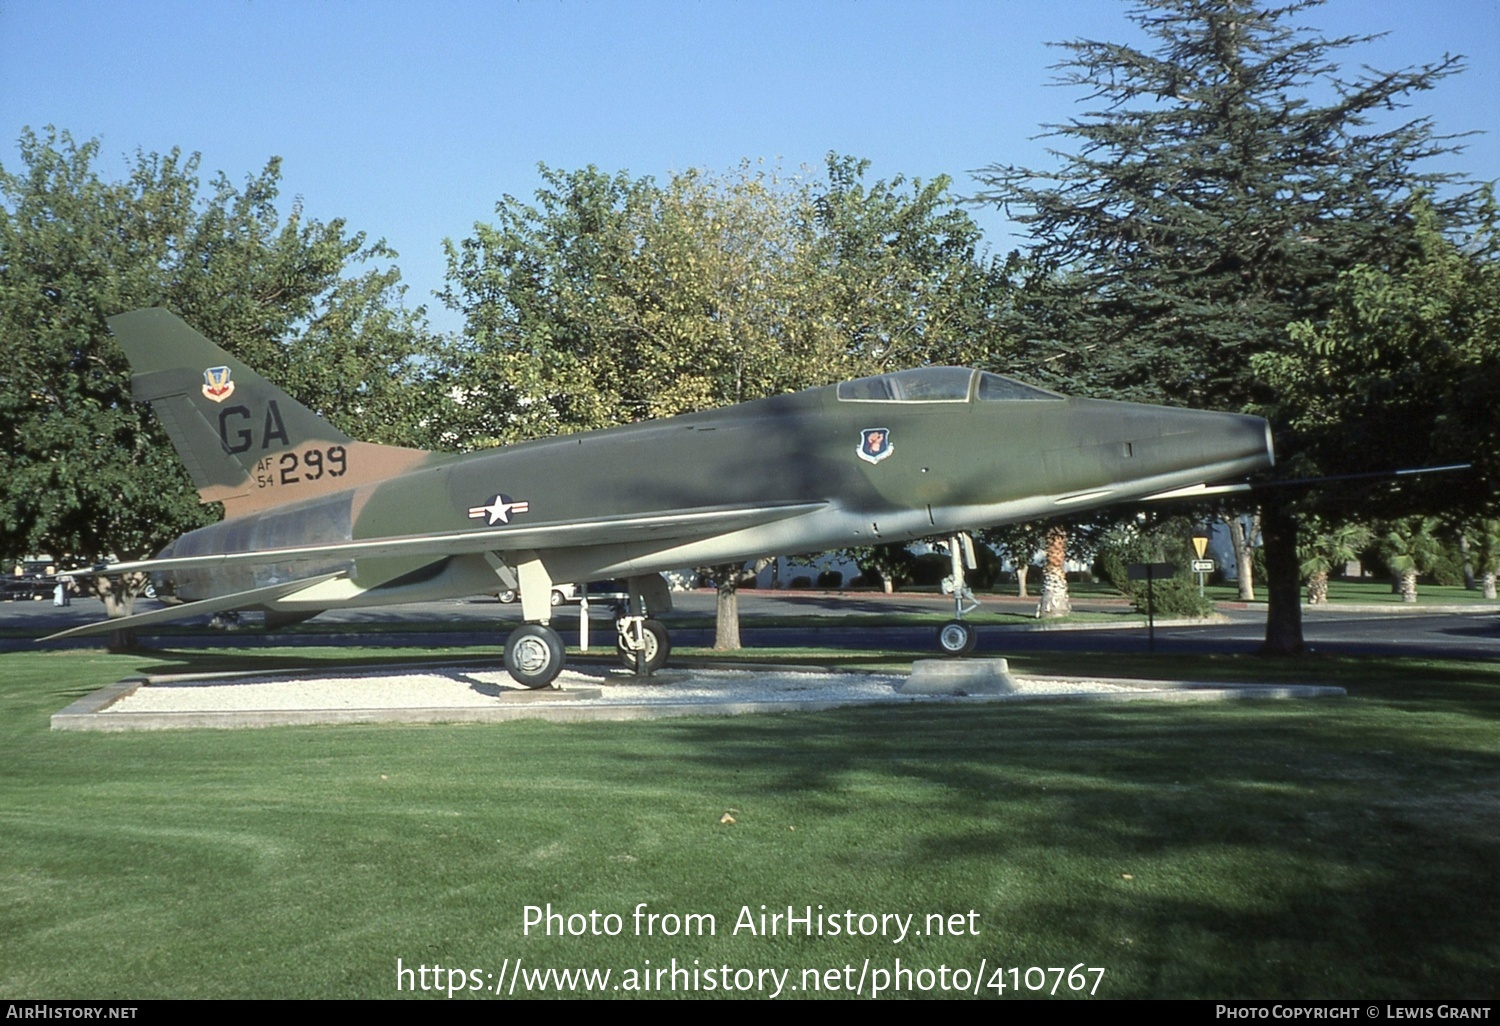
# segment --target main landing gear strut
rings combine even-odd
[[[622,665],[635,671],[638,677],[645,678],[665,666],[670,652],[670,640],[667,628],[661,621],[647,616],[648,612],[670,612],[671,597],[665,581],[659,574],[628,578],[627,606],[616,620],[618,654]]]
[[[965,568],[976,569],[972,538],[966,531],[950,536],[948,544],[952,570],[951,576],[943,581],[944,592],[953,596],[955,607],[955,617],[941,625],[937,632],[938,645],[948,655],[962,657],[972,652],[977,642],[976,630],[963,619],[967,614],[980,607],[965,579]]]
[[[670,641],[668,629],[661,621],[641,616],[630,616],[626,615],[617,620],[617,650],[621,663],[625,668],[635,670],[638,676],[648,676],[661,668],[666,664],[670,651]]]
[[[504,645],[504,663],[511,677],[527,688],[538,689],[550,686],[564,668],[565,650],[561,637],[550,625],[553,582],[549,573],[534,551],[522,551],[510,554],[510,564],[494,553],[485,556],[501,582],[502,591],[519,592],[525,623],[509,634]]]
[[[521,685],[534,689],[549,687],[563,670],[566,652],[560,634],[550,626],[552,580],[536,558],[518,560],[514,569],[497,559],[492,563],[504,587],[519,589],[525,623],[511,632],[503,645],[506,670]],[[665,581],[659,574],[628,578],[627,600],[616,621],[617,639],[616,648],[623,665],[645,678],[665,665],[670,651],[670,636],[663,622],[648,617],[647,612],[669,612],[673,603]],[[580,648],[587,652],[589,631],[587,592],[580,604]]]

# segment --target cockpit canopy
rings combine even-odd
[[[991,373],[959,367],[927,367],[862,378],[842,383],[837,386],[837,398],[842,401],[875,402],[969,402],[972,396],[980,401],[1042,400],[1061,400],[1062,396]]]

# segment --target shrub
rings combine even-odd
[[[1208,599],[1198,594],[1196,581],[1187,576],[1179,575],[1170,579],[1152,582],[1151,594],[1154,616],[1171,618],[1186,617],[1205,617],[1213,614],[1213,605]],[[1130,582],[1133,587],[1131,592],[1134,608],[1143,615],[1147,614],[1147,581]]]
[[[1171,579],[1152,581],[1152,602],[1155,617],[1202,617],[1213,613],[1212,602],[1198,594],[1196,579],[1188,570],[1188,561],[1192,553],[1188,540],[1190,534],[1180,521],[1163,524],[1155,537],[1147,537],[1128,529],[1116,529],[1107,533],[1096,551],[1095,572],[1131,600],[1135,609],[1144,615],[1147,611],[1148,582],[1129,580],[1128,567],[1133,563],[1172,562],[1178,566],[1178,574]]]
[[[1125,592],[1128,587],[1125,561],[1116,550],[1102,550],[1096,556],[1093,565],[1095,578],[1106,581],[1118,591]]]
[[[1465,583],[1463,574],[1462,559],[1458,553],[1445,548],[1444,552],[1440,555],[1430,571],[1431,582],[1436,585],[1450,587],[1462,587]]]

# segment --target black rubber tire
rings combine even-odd
[[[957,657],[966,656],[974,650],[977,640],[976,632],[972,626],[962,620],[951,620],[940,626],[937,632],[937,644],[945,654]]]
[[[549,627],[539,624],[524,624],[508,635],[504,649],[504,660],[507,671],[520,684],[528,688],[537,689],[549,687],[561,672],[565,657],[565,648],[559,635]]]
[[[666,665],[670,652],[670,636],[667,627],[661,621],[647,618],[643,625],[646,637],[647,673],[653,673]],[[637,653],[626,647],[623,637],[617,636],[617,651],[623,668],[637,670]]]

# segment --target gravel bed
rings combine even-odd
[[[417,708],[471,708],[492,706],[504,694],[536,695],[517,686],[503,670],[478,670],[454,667],[424,669],[407,673],[353,674],[294,679],[267,677],[153,682],[108,707],[107,713]],[[566,669],[556,682],[561,691],[587,689],[597,697],[581,696],[574,699],[548,694],[548,705],[632,705],[749,702],[909,702],[923,698],[895,692],[905,675],[802,671],[669,669],[659,672],[649,684],[638,683],[629,671],[589,673]],[[1104,694],[1142,691],[1146,688],[1093,681],[1017,678],[1016,695]]]

